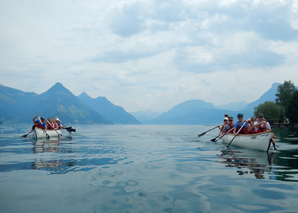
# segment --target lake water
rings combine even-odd
[[[35,140],[30,137],[26,138],[20,137],[30,130],[31,125],[7,125],[1,124],[0,131],[0,212],[144,212],[297,212],[298,204],[298,128],[278,128],[274,130],[279,151],[264,152],[240,149],[231,145],[227,150],[220,140],[216,143],[209,140],[217,136],[218,130],[211,131],[199,138],[198,135],[214,126],[191,125],[74,125],[77,131],[70,136],[65,131],[62,139]]]

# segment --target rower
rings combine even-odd
[[[224,117],[224,123],[221,125],[216,126],[219,128],[220,132],[222,132],[222,131],[225,125],[226,126],[228,123],[228,118],[226,117]]]
[[[55,127],[56,129],[60,129],[64,127],[61,122],[59,118],[56,116],[55,117],[53,120],[54,124],[55,122]]]
[[[243,122],[243,114],[241,113],[240,112],[237,116],[238,120],[235,124],[233,132],[233,134],[237,135],[240,134],[246,134],[247,132],[247,123]],[[239,133],[238,134],[239,129],[240,131]],[[240,129],[242,127],[241,131]],[[244,127],[243,125],[244,123]]]
[[[264,117],[262,113],[259,113],[257,117],[258,119],[254,124],[255,132],[257,133],[266,132],[267,130],[271,130],[271,126],[270,126],[269,122],[265,121]],[[277,150],[275,146],[275,141],[273,137],[273,135],[271,139],[274,149],[275,150]]]
[[[219,138],[222,138],[222,134],[225,133],[232,134],[232,130],[230,130],[234,128],[234,126],[233,117],[228,117],[228,119],[229,123],[223,127],[225,128],[222,129],[222,131],[220,131]]]
[[[36,127],[43,129],[46,129],[46,125],[44,121],[45,120],[42,116],[40,119],[40,120],[36,120],[36,119],[39,115],[37,114],[32,120],[34,124],[31,129],[28,133],[22,136],[23,137],[27,137],[27,135],[31,133],[35,128]],[[39,121],[41,120],[41,122]]]

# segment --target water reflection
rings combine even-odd
[[[274,128],[273,131],[276,132],[277,137],[276,141],[278,141],[279,147],[280,151],[275,153],[275,157],[274,161],[275,167],[273,172],[274,174],[274,180],[289,181],[298,182],[298,166],[297,162],[298,156],[298,128],[296,127],[294,128]]]
[[[44,139],[38,139],[34,142],[33,143],[33,152],[34,154],[38,153],[51,152],[60,152],[60,150],[58,146],[60,142],[63,139],[58,138],[54,139],[48,139],[42,138]]]
[[[219,159],[222,159],[218,162],[225,164],[226,167],[234,167],[238,169],[237,172],[239,175],[243,175],[252,174],[258,179],[265,179],[265,173],[270,174],[272,168],[274,157],[274,153],[256,152],[258,151],[250,150],[220,150],[221,154],[218,155]]]
[[[75,161],[70,159],[68,160],[62,160],[60,154],[59,156],[55,155],[54,157],[58,159],[49,159],[42,157],[44,156],[38,156],[42,158],[34,158],[32,163],[31,164],[31,169],[40,169],[38,170],[45,169],[50,169],[51,173],[65,173],[68,171],[67,167],[71,167],[77,164],[76,163]],[[72,153],[73,151],[70,147],[66,148],[65,146],[61,146],[61,142],[62,143],[66,141],[71,141],[71,138],[52,138],[48,139],[42,138],[44,139],[38,139],[33,142],[33,154],[52,153]],[[49,156],[52,157],[54,156]]]

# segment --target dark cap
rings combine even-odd
[[[262,116],[264,117],[262,113],[258,113],[257,117]]]
[[[41,120],[44,121],[45,120],[44,117],[41,117]]]
[[[229,121],[233,121],[233,117],[229,117],[229,119],[228,117]]]
[[[225,117],[228,117],[228,114],[224,114]]]
[[[243,115],[244,114],[240,113],[236,116],[239,117],[243,117]]]

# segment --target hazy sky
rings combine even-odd
[[[220,105],[243,100],[249,102],[255,101],[276,82],[282,83],[286,80],[291,80],[298,87],[298,1],[258,0],[221,1],[179,0],[168,1],[156,0],[129,1],[111,0],[80,0],[0,0],[0,84],[28,92],[43,93],[57,82],[61,83],[76,95],[86,92],[91,97],[105,96],[113,103],[121,106],[129,112],[149,109],[160,112],[167,111],[175,105],[188,100],[197,99]]]

